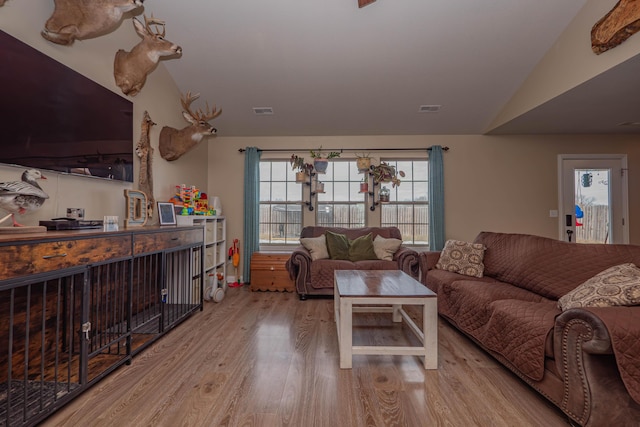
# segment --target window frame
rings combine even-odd
[[[260,159],[260,175],[259,182],[261,194],[259,200],[259,246],[261,250],[291,249],[299,244],[299,238],[300,232],[304,226],[303,199],[302,189],[298,188],[299,196],[291,201],[290,196],[296,191],[291,189],[305,185],[295,182],[295,172],[291,170],[289,160],[278,158]],[[285,200],[272,200],[274,183],[284,185]],[[273,216],[276,206],[284,206],[285,222],[274,221]],[[274,179],[274,164],[281,168],[280,173],[285,169],[286,173],[279,179]],[[262,194],[263,187],[268,184],[270,189],[268,201]],[[298,212],[299,222],[289,221],[290,213]],[[269,221],[263,221],[264,206],[269,207]],[[269,164],[270,175],[267,180],[263,175],[265,164]],[[273,239],[276,234],[280,234],[283,241]],[[278,233],[272,228],[278,224]],[[268,238],[263,238],[262,234],[266,234]],[[273,229],[268,230],[269,226]]]
[[[429,160],[426,156],[422,158],[390,157],[380,159],[380,160],[395,166],[397,171],[403,170],[407,175],[407,177],[401,177],[401,182],[400,187],[391,187],[389,183],[385,185],[390,189],[391,193],[389,202],[381,203],[379,221],[380,226],[394,226],[399,228],[402,234],[403,240],[403,244],[413,247],[425,248],[429,246],[429,215],[428,176]],[[401,222],[398,220],[400,216],[399,209],[403,206],[408,207],[410,211],[411,222]],[[411,200],[398,201],[398,193],[402,188],[403,192],[407,185],[411,185]],[[395,215],[396,221],[385,221],[385,211],[396,209]],[[416,164],[424,162],[426,167],[423,178],[421,172],[416,173]],[[423,193],[416,198],[416,183],[424,186]],[[397,165],[410,161],[412,170],[407,173],[406,167]],[[418,239],[416,231],[418,228],[422,228],[425,239]],[[416,222],[417,217],[424,217],[424,222]],[[386,184],[379,184],[380,188]],[[424,196],[423,200],[418,199],[422,196]],[[425,212],[416,212],[421,209]]]
[[[316,209],[314,217],[314,223],[319,226],[352,228],[353,227],[366,227],[368,222],[367,207],[367,199],[366,194],[359,191],[360,187],[360,183],[367,175],[358,171],[355,158],[347,158],[343,159],[332,159],[327,169],[327,173],[315,175],[319,181],[328,174],[333,175],[331,180],[324,180],[324,192],[319,193],[315,201]],[[346,200],[336,200],[335,195],[336,183],[341,184],[346,183],[348,187],[346,194]],[[346,179],[336,179],[336,172],[333,167],[337,164],[344,164],[348,164],[346,171]],[[348,208],[347,220],[342,222],[335,222],[335,216],[339,206]],[[326,212],[329,206],[332,206],[332,213],[333,221],[323,221],[319,218],[322,213],[324,207]],[[332,193],[334,197],[325,196],[325,195]],[[362,221],[358,221],[358,217],[361,217]]]

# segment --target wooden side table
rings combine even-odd
[[[287,252],[257,252],[252,255],[251,264],[250,291],[272,291],[295,292],[295,287],[294,282],[290,279],[288,271],[284,267],[291,254]]]

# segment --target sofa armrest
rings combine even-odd
[[[419,254],[419,263],[421,271],[426,271],[430,270],[435,269],[437,263],[440,257],[441,251],[424,251]]]
[[[556,366],[564,384],[563,400],[560,408],[581,425],[628,425],[629,421],[640,416],[640,406],[632,400],[620,376],[614,355],[610,333],[602,319],[587,309],[570,309],[557,316],[554,331],[554,351]],[[617,310],[619,307],[611,307],[607,310]]]
[[[288,270],[290,278],[295,282],[297,292],[301,295],[306,295],[306,283],[308,282],[310,275],[310,268],[312,260],[310,253],[304,246],[300,245],[292,253],[290,258],[286,263],[286,269]]]
[[[424,251],[419,254],[419,261],[420,279],[421,283],[427,286],[426,279],[427,271],[435,269],[437,263],[440,257],[441,251]]]
[[[579,309],[569,309],[560,314],[556,319],[554,332],[555,348],[564,350],[568,346],[572,346],[579,345],[582,351],[593,354],[612,354],[611,338],[607,328],[603,321],[593,313],[587,310]]]
[[[418,254],[415,250],[403,245],[401,245],[399,249],[394,253],[393,260],[397,261],[398,268],[417,280],[419,273]]]

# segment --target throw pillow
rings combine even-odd
[[[326,231],[325,233],[328,252],[330,258],[336,260],[349,260],[349,241],[345,234],[340,234],[329,231]]]
[[[455,240],[448,240],[445,245],[440,255],[439,260],[436,265],[437,269],[445,270],[473,277],[482,277],[484,270],[483,260],[484,256],[485,246],[478,243],[471,243]]]
[[[626,263],[609,268],[589,279],[559,299],[557,304],[562,311],[572,308],[581,307],[596,307],[627,306],[640,305],[640,269],[632,263]]]
[[[378,259],[391,261],[395,252],[399,249],[402,244],[402,240],[393,238],[384,238],[379,235],[373,240],[373,245],[375,253]]]
[[[365,235],[349,241],[349,260],[353,262],[364,260],[377,260],[378,258],[375,252],[371,232]]]
[[[300,242],[310,253],[312,260],[327,259],[329,258],[325,235],[321,235],[321,236],[313,238],[301,238]]]

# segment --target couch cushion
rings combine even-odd
[[[398,265],[395,261],[391,261],[381,260],[376,259],[374,260],[364,260],[353,263],[356,270],[398,270]]]
[[[548,300],[541,302],[534,302],[511,299],[493,301],[490,305],[491,316],[484,331],[484,335],[480,340],[487,348],[500,354],[512,363],[523,374],[536,381],[542,380],[544,373],[545,348],[555,323],[555,318],[560,312],[554,301]]]
[[[436,293],[438,293],[442,285],[446,283],[450,283],[461,280],[470,280],[484,282],[486,283],[498,281],[492,277],[484,276],[481,278],[476,278],[470,279],[469,276],[465,276],[457,273],[444,270],[433,269],[422,273],[426,275],[423,281],[427,287]]]
[[[379,235],[373,240],[374,251],[378,259],[390,261],[392,260],[395,253],[399,248],[402,244],[402,240],[393,238],[385,238]]]
[[[506,283],[496,281],[488,282],[472,279],[468,279],[442,284],[438,294],[438,311],[455,322],[458,327],[479,340],[481,340],[486,326],[493,313],[491,305],[494,301],[511,299],[529,302],[536,302],[549,301],[539,295]]]
[[[485,246],[478,243],[470,243],[457,240],[448,240],[445,244],[439,259],[436,265],[436,269],[446,270],[473,277],[482,277],[484,268],[483,262]]]
[[[349,260],[354,262],[366,260],[377,260],[378,258],[374,250],[373,240],[370,233],[352,240],[349,240],[349,247],[348,256]]]
[[[345,234],[331,232],[330,231],[325,232],[326,240],[329,256],[333,260],[349,260],[349,240]]]
[[[337,260],[325,259],[315,261],[310,264],[310,283],[313,288],[334,288],[334,270],[356,270],[355,263],[347,260]]]
[[[325,259],[329,258],[325,234],[317,237],[311,238],[301,238],[300,242],[310,253],[312,260]]]
[[[302,229],[300,237],[302,238],[311,237],[316,237],[325,234],[326,231],[331,231],[335,233],[346,235],[348,239],[354,239],[360,236],[372,233],[372,239],[379,235],[385,238],[390,238],[403,239],[400,230],[396,227],[371,227],[353,228],[335,227],[313,226],[307,226]]]
[[[485,232],[481,232],[474,241],[483,244],[487,247],[484,257],[484,274],[502,281],[527,289],[551,299],[558,299],[596,274],[612,266],[627,262],[632,262],[640,266],[640,246],[630,245],[595,244],[576,244],[533,235]]]
[[[571,308],[584,307],[596,307],[627,306],[640,305],[640,269],[631,263],[627,263],[611,267],[599,273],[582,284],[559,299],[558,305],[563,311]]]

